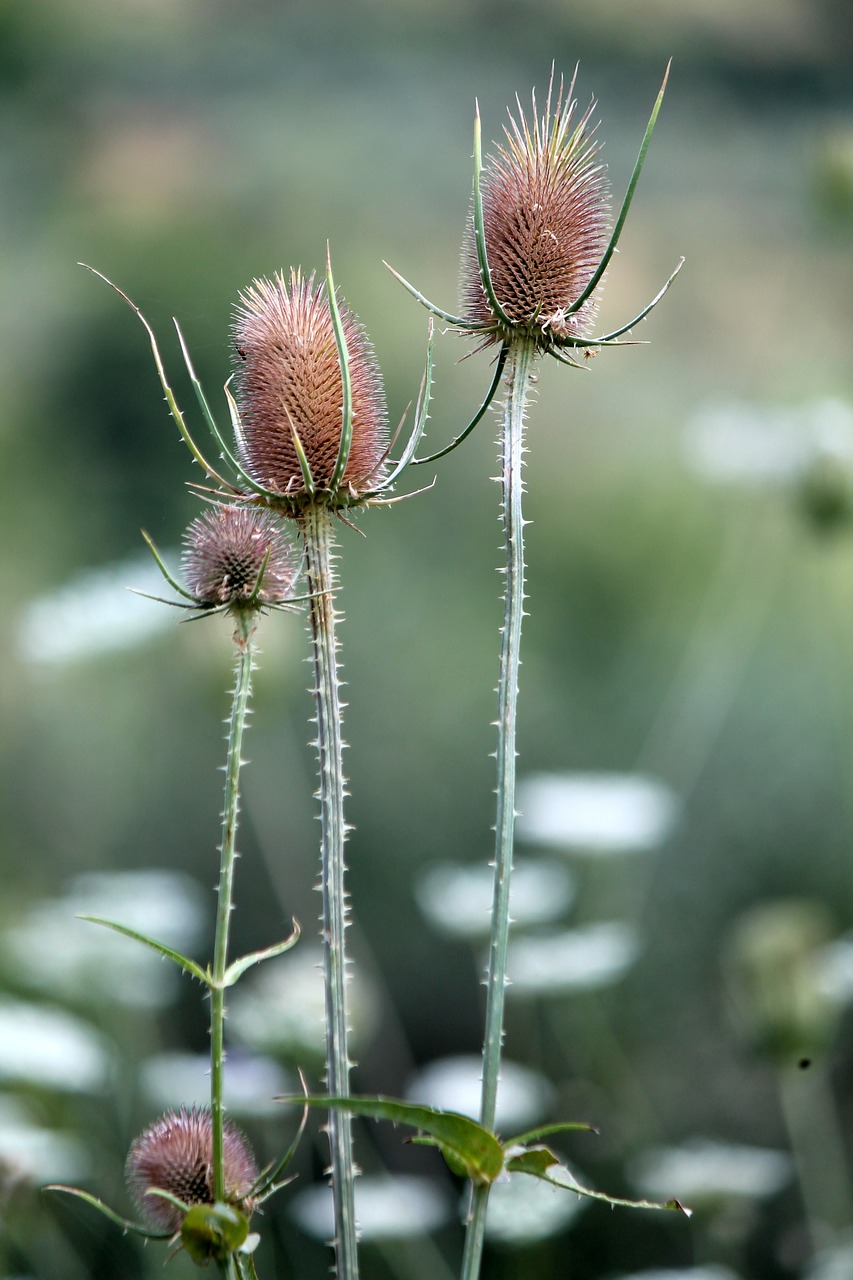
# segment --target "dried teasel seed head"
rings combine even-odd
[[[552,338],[579,337],[588,331],[596,313],[595,293],[574,314],[567,313],[586,287],[608,246],[610,210],[609,192],[591,119],[594,102],[575,123],[574,79],[564,97],[562,81],[553,104],[553,76],[543,114],[538,116],[535,93],[532,98],[532,119],[528,120],[519,102],[517,117],[510,114],[505,145],[487,160],[480,178],[486,250],[494,294],[513,327],[509,332],[492,310],[480,279],[472,212],[461,256],[461,314],[470,325],[495,325],[487,341],[510,341],[516,326],[532,334],[542,348],[547,348]]]
[[[262,486],[295,501],[305,497],[305,484],[294,438],[295,431],[306,456],[316,491],[328,491],[338,457],[343,425],[344,383],[326,286],[291,269],[289,282],[278,272],[272,280],[258,279],[241,294],[232,331],[238,356],[235,372],[236,398],[242,422],[241,461],[248,474]],[[352,312],[340,300],[338,304],[347,348],[352,401],[352,439],[341,487],[351,499],[381,481],[388,436],[386,405],[380,371],[366,333]]]
[[[192,522],[184,536],[183,573],[188,590],[200,605],[239,608],[251,602],[258,608],[286,599],[292,590],[298,571],[294,555],[281,529],[280,523],[271,513],[257,509],[223,505],[212,508]]]
[[[167,1191],[188,1205],[214,1203],[212,1157],[212,1121],[209,1109],[182,1109],[177,1112],[168,1112],[137,1137],[131,1147],[126,1164],[126,1178],[129,1190],[142,1215],[153,1229],[173,1234],[181,1230],[182,1214],[177,1207],[161,1197],[147,1194],[153,1188]],[[248,1216],[254,1208],[254,1201],[249,1193],[258,1176],[257,1165],[246,1138],[227,1118],[224,1125],[223,1146],[225,1185],[225,1199]]]

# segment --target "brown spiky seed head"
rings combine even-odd
[[[294,555],[282,531],[280,523],[269,511],[225,505],[215,507],[195,519],[184,534],[183,572],[187,590],[201,605],[240,607],[251,601],[259,607],[286,599],[291,592],[298,571]],[[259,576],[263,570],[263,577],[258,591]]]
[[[294,438],[297,433],[317,490],[328,489],[339,452],[343,421],[343,379],[326,285],[291,269],[289,282],[278,272],[272,280],[258,278],[241,294],[233,328],[236,353],[236,396],[242,423],[241,460],[248,474],[258,483],[288,498],[306,492]],[[352,403],[352,441],[342,485],[352,496],[370,489],[381,479],[388,434],[386,406],[380,370],[364,329],[351,311],[337,299],[348,353]]]
[[[211,1112],[207,1109],[181,1109],[177,1112],[168,1112],[141,1134],[132,1144],[126,1163],[126,1177],[129,1190],[142,1215],[153,1229],[172,1234],[181,1229],[182,1215],[177,1207],[161,1197],[147,1194],[153,1188],[167,1191],[188,1205],[214,1203],[212,1157],[212,1129]],[[258,1176],[258,1169],[247,1139],[227,1118],[224,1123],[223,1150],[226,1200],[249,1216],[254,1208],[254,1201],[249,1193]]]
[[[590,327],[597,308],[594,294],[575,314],[566,314],[588,283],[607,247],[610,203],[604,168],[598,161],[599,146],[590,123],[594,102],[575,123],[574,79],[565,96],[562,81],[553,104],[553,77],[542,116],[538,115],[534,91],[530,122],[518,102],[518,113],[505,128],[506,144],[488,159],[480,176],[486,249],[494,294],[512,325],[530,327],[540,346],[548,347],[550,337],[582,336]],[[502,331],[484,292],[479,271],[472,210],[462,251],[460,288],[462,315],[472,325],[494,324],[497,330],[490,340],[504,341],[513,335]]]

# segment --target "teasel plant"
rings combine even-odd
[[[232,960],[229,955],[230,923],[233,909],[243,741],[250,704],[256,651],[255,636],[259,615],[268,610],[293,608],[300,599],[293,591],[300,572],[297,555],[270,512],[217,503],[193,521],[184,536],[183,583],[173,577],[147,533],[143,535],[176,599],[162,601],[188,611],[193,619],[225,612],[234,623],[235,675],[228,726],[213,959],[208,967],[119,922],[88,915],[81,918],[118,932],[151,949],[200,982],[206,990],[210,1009],[210,1107],[167,1113],[134,1140],[126,1165],[128,1186],[144,1222],[129,1222],[95,1197],[73,1187],[54,1187],[87,1201],[123,1228],[142,1236],[170,1240],[200,1265],[215,1261],[227,1280],[248,1280],[256,1275],[251,1255],[260,1237],[249,1229],[250,1215],[275,1191],[296,1148],[307,1114],[289,1150],[276,1167],[259,1171],[247,1139],[224,1115],[225,994],[247,970],[290,949],[300,936],[297,923],[287,940]]]
[[[505,142],[482,167],[479,110],[475,114],[473,195],[461,260],[460,315],[439,308],[391,267],[398,280],[438,321],[477,342],[476,350],[495,350],[494,374],[484,402],[468,426],[444,448],[413,463],[433,463],[459,445],[479,423],[502,387],[499,442],[505,581],[498,692],[497,795],[492,926],[486,977],[486,1003],[480,1123],[489,1132],[494,1126],[503,1037],[515,807],[516,729],[521,630],[525,597],[524,519],[522,513],[525,424],[537,360],[544,355],[575,369],[600,349],[627,345],[631,330],[653,310],[679,273],[683,258],[655,297],[631,321],[599,336],[591,335],[604,276],[617,249],[659,113],[669,74],[667,67],[620,210],[611,229],[609,192],[594,120],[595,101],[578,116],[574,75],[567,89],[552,76],[541,114],[534,93],[530,115],[518,104],[505,129]],[[474,1180],[466,1237],[462,1280],[473,1280],[479,1274],[490,1182]]]
[[[597,291],[618,243],[649,146],[666,85],[666,75],[656,100],[622,206],[608,236],[609,198],[591,120],[594,104],[576,121],[573,79],[568,91],[554,93],[553,73],[543,115],[539,116],[534,98],[530,121],[520,107],[505,133],[507,144],[482,171],[479,115],[475,118],[473,207],[462,255],[462,314],[457,316],[436,306],[394,270],[393,274],[440,322],[478,340],[478,349],[497,348],[493,378],[485,399],[468,426],[445,447],[425,457],[412,456],[412,465],[435,462],[460,445],[480,422],[503,385],[500,437],[505,586],[498,695],[497,806],[491,936],[488,969],[480,1122],[462,1115],[391,1098],[307,1096],[304,1104],[412,1126],[421,1142],[438,1147],[453,1172],[469,1180],[471,1191],[461,1272],[462,1280],[477,1280],[481,1266],[489,1192],[495,1181],[513,1174],[529,1175],[557,1187],[616,1206],[691,1213],[677,1198],[663,1202],[624,1200],[582,1185],[545,1142],[554,1134],[592,1127],[578,1122],[557,1122],[505,1139],[495,1132],[496,1101],[502,1049],[515,807],[516,717],[521,624],[524,610],[523,481],[524,425],[536,360],[546,354],[571,367],[582,367],[572,353],[590,354],[601,347],[626,345],[622,337],[651,312],[681,268],[680,262],[657,296],[631,322],[599,337],[587,337],[597,309]]]
[[[344,849],[348,829],[344,816],[343,720],[337,610],[336,532],[340,522],[351,526],[356,508],[393,503],[392,488],[415,456],[429,412],[432,371],[432,323],[429,327],[426,363],[409,436],[396,462],[390,458],[408,415],[390,438],[381,372],[363,327],[336,292],[328,246],[324,280],[297,270],[253,282],[240,297],[233,325],[235,368],[225,385],[234,443],[219,430],[179,326],[175,325],[186,369],[219,459],[211,463],[191,433],[166,375],[156,336],[139,308],[117,286],[97,272],[135,312],[147,331],[161,387],[184,442],[212,485],[194,485],[202,496],[231,510],[294,524],[303,546],[313,670],[321,832],[321,877],[326,1033],[326,1084],[330,1097],[347,1099],[351,1064],[348,1043],[346,930],[348,922]],[[330,1170],[335,1213],[334,1245],[338,1280],[356,1280],[358,1269],[351,1121],[344,1110],[332,1107],[329,1114]],[[172,588],[188,594],[170,577]]]

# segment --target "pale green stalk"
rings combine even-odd
[[[511,345],[507,367],[501,443],[502,518],[505,548],[505,582],[498,693],[497,799],[491,939],[486,980],[487,993],[480,1122],[493,1132],[502,1049],[509,927],[509,901],[514,839],[516,754],[516,717],[524,593],[524,553],[522,505],[523,486],[522,473],[524,422],[535,346],[531,340],[516,338]],[[463,1261],[462,1280],[477,1280],[481,1264],[489,1186],[473,1186]]]
[[[309,596],[316,714],[321,816],[321,877],[326,1029],[326,1084],[330,1096],[346,1097],[349,1093],[349,1069],[345,937],[347,921],[344,850],[345,837],[342,720],[336,634],[337,614],[334,601],[335,575],[333,565],[333,512],[318,503],[309,503],[300,521],[306,552],[306,574]],[[335,1249],[338,1280],[357,1280],[358,1268],[354,1198],[354,1169],[350,1118],[339,1111],[331,1111],[328,1120],[331,1155],[330,1167],[335,1216]]]
[[[214,1200],[221,1201],[225,1198],[223,1147],[224,1104],[223,1100],[225,989],[235,866],[237,858],[236,842],[239,808],[239,780],[242,761],[242,743],[250,698],[254,653],[252,638],[256,617],[255,611],[241,610],[234,613],[236,649],[235,680],[228,731],[216,925],[212,971],[210,985],[211,1022],[210,1027],[212,1144]]]

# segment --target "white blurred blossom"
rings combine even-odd
[[[613,855],[648,852],[663,843],[671,832],[679,815],[679,804],[673,792],[661,781],[637,774],[600,773],[568,773],[564,774],[535,774],[521,780],[518,787],[517,806],[519,810],[517,829],[519,839],[531,844],[588,854]]]
[[[695,412],[685,428],[684,446],[688,462],[703,478],[718,482],[753,486],[785,483],[799,478],[817,463],[830,460],[853,466],[853,407],[839,400],[826,398],[799,406],[761,405],[736,402],[703,406]]]
[[[17,632],[17,649],[21,660],[38,665],[60,665],[93,657],[105,652],[125,650],[143,643],[150,637],[174,626],[177,611],[134,593],[138,591],[168,599],[172,594],[151,556],[134,556],[123,561],[80,573],[53,591],[27,602],[19,618]]]
[[[422,1068],[411,1078],[405,1089],[405,1098],[411,1102],[460,1113],[474,1119],[479,1119],[483,1067],[481,1056],[459,1055],[435,1060]],[[505,1133],[520,1132],[533,1126],[547,1114],[553,1100],[553,1087],[546,1078],[534,1070],[503,1058],[501,1064],[496,1103],[496,1128]]]
[[[613,1280],[739,1280],[738,1276],[732,1270],[725,1266],[713,1265],[670,1269],[655,1269],[620,1275]]]
[[[570,1190],[553,1186],[539,1178],[519,1173],[513,1173],[493,1183],[487,1207],[486,1236],[492,1244],[522,1247],[547,1239],[565,1230],[587,1203],[587,1199]],[[560,1178],[561,1171],[571,1183],[578,1179],[564,1166],[556,1166],[549,1170],[549,1176]]]
[[[10,1186],[20,1182],[36,1185],[52,1182],[69,1182],[83,1179],[90,1173],[91,1161],[89,1155],[81,1141],[72,1134],[46,1128],[36,1123],[25,1107],[10,1098],[0,1098],[0,1183]]]
[[[5,934],[2,949],[24,983],[57,996],[110,1001],[137,1007],[162,1007],[179,994],[180,970],[144,945],[99,924],[77,918],[80,914],[93,915],[125,925],[181,952],[193,949],[201,939],[206,915],[203,893],[197,883],[181,873],[159,870],[125,872],[98,872],[75,877],[64,895],[34,903]]]
[[[69,1092],[98,1092],[107,1084],[112,1060],[103,1038],[88,1024],[63,1010],[52,1006],[27,1003],[9,998],[0,998],[0,1080]]]
[[[376,1175],[357,1177],[355,1184],[355,1212],[359,1236],[362,1241],[401,1239],[418,1237],[443,1226],[452,1217],[452,1208],[446,1195],[440,1186],[427,1178],[410,1175]],[[305,1233],[318,1240],[328,1242],[335,1236],[334,1211],[331,1188],[317,1185],[298,1192],[288,1204],[288,1213]]]
[[[758,1199],[774,1195],[790,1182],[794,1172],[791,1157],[783,1151],[695,1138],[679,1146],[653,1149],[640,1156],[633,1164],[630,1173],[633,1182],[644,1194],[661,1199],[676,1196],[695,1207],[706,1201],[716,1202],[722,1199]]]
[[[476,938],[488,935],[491,925],[491,912],[494,887],[494,869],[486,861],[475,864],[440,863],[427,870],[416,885],[416,899],[423,914],[434,927],[448,935],[461,938]],[[510,911],[513,922],[521,926],[547,923],[558,919],[566,912],[574,897],[574,885],[570,872],[562,863],[544,859],[526,859],[518,861],[513,871],[510,894]]]
[[[325,994],[321,954],[303,945],[297,950],[267,963],[235,988],[229,998],[229,1028],[233,1038],[259,1052],[276,1054],[299,1063],[305,1058],[322,1059],[325,1053]],[[372,986],[363,971],[348,975],[348,1005],[353,1045],[363,1045],[369,1041],[378,1020],[378,1001]]]
[[[607,921],[538,936],[521,937],[511,940],[508,949],[509,996],[518,998],[567,994],[580,991],[596,990],[618,981],[637,959],[640,949],[638,936],[633,928],[619,921]]]
[[[236,1116],[267,1118],[283,1114],[282,1103],[275,1101],[277,1095],[299,1093],[299,1084],[272,1058],[232,1050],[227,1053],[224,1071],[223,1091],[225,1105],[229,1113]],[[141,1068],[142,1088],[153,1107],[161,1112],[186,1106],[204,1107],[210,1104],[210,1055],[175,1052],[163,1052],[146,1059]]]

